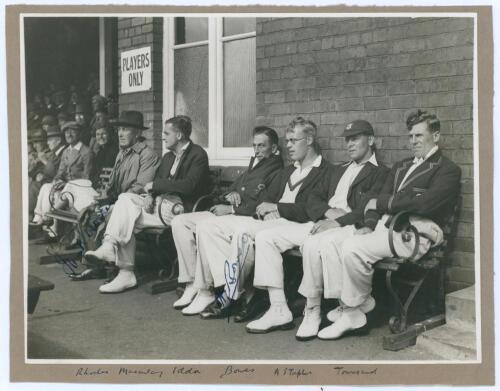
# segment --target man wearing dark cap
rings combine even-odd
[[[324,179],[312,190],[306,205],[306,211],[310,221],[302,224],[291,222],[285,227],[270,228],[257,233],[255,241],[255,272],[254,283],[255,287],[269,290],[271,306],[263,317],[247,325],[247,331],[251,333],[264,333],[277,329],[282,329],[292,320],[291,313],[286,303],[284,291],[284,273],[281,253],[297,246],[302,247],[304,272],[303,284],[309,284],[310,274],[311,270],[314,277],[321,276],[321,264],[314,263],[312,270],[310,266],[310,256],[316,256],[321,244],[331,241],[341,241],[363,226],[363,214],[364,208],[369,199],[377,195],[388,172],[387,168],[378,163],[373,151],[374,133],[372,126],[365,120],[356,120],[347,125],[342,136],[345,138],[347,152],[351,160],[344,164],[330,167]],[[322,292],[315,291],[314,297],[308,295],[303,324],[296,335],[299,340],[314,338],[318,331],[320,320],[320,304]],[[322,284],[315,281],[315,287]],[[325,291],[326,298],[331,293]]]
[[[401,257],[409,257],[416,250],[415,259],[422,257],[432,246],[439,245],[443,239],[442,226],[453,211],[459,192],[461,171],[459,167],[450,160],[443,156],[437,145],[440,138],[440,121],[435,115],[419,110],[407,116],[407,127],[409,131],[409,140],[414,156],[394,164],[378,196],[370,199],[365,208],[364,227],[360,232],[361,236],[347,238],[339,248],[339,258],[336,270],[336,284],[332,288],[342,305],[329,313],[328,318],[334,323],[318,332],[319,339],[338,339],[348,331],[358,329],[366,324],[366,313],[374,308],[375,303],[371,295],[373,264],[383,258],[393,256],[388,239],[388,226],[392,216],[403,211],[409,213],[409,221],[419,232],[419,243],[416,248],[416,235],[412,232],[403,232],[396,227],[393,237],[394,248]]]
[[[208,161],[208,156],[202,147],[191,142],[190,137],[192,127],[190,118],[185,116],[177,116],[166,120],[163,132],[164,145],[170,150],[164,156],[153,181],[142,185],[142,195],[122,193],[115,204],[107,225],[103,243],[96,251],[87,251],[84,256],[91,262],[97,260],[106,261],[114,263],[120,268],[120,272],[114,280],[107,284],[102,285],[99,289],[101,293],[116,293],[124,291],[137,285],[134,269],[135,259],[135,233],[147,227],[165,227],[164,223],[158,214],[152,211],[154,204],[155,196],[163,194],[175,194],[179,196],[183,203],[185,210],[190,211],[196,199],[210,191],[208,180],[209,176]],[[119,133],[120,141],[123,136]]]

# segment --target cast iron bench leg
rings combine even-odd
[[[389,321],[389,327],[392,334],[383,337],[383,348],[386,350],[397,351],[416,344],[416,340],[418,335],[425,331],[445,323],[444,314],[438,315],[412,325],[408,327],[408,312],[411,305],[422,285],[428,273],[427,269],[422,277],[414,281],[404,281],[405,285],[413,286],[407,298],[404,302],[394,288],[392,282],[392,270],[386,270],[386,285],[394,300],[395,306],[396,314],[392,316]]]

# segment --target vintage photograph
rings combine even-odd
[[[27,252],[24,259],[26,314],[26,363],[83,363],[82,376],[88,363],[118,360],[174,362],[434,363],[481,363],[480,305],[477,150],[477,70],[476,13],[325,14],[208,13],[193,14],[21,14],[21,130],[23,146],[23,222]]]

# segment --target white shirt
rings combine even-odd
[[[413,161],[413,163],[408,170],[399,187],[398,190],[399,191],[405,182],[414,170],[424,162],[438,150],[438,146],[434,146],[426,155],[424,158],[419,158],[415,157]]]
[[[175,156],[175,159],[170,171],[170,176],[174,176],[177,170],[180,160],[182,156],[185,152],[187,148],[190,144],[190,142],[187,142],[181,149],[179,152],[180,153],[173,152]]]
[[[70,144],[68,148],[71,150],[73,150],[80,151],[80,150],[82,146],[82,142],[80,140],[78,143],[73,146],[71,145]]]
[[[349,165],[342,176],[337,185],[334,195],[329,199],[328,205],[332,208],[338,208],[342,209],[347,212],[351,212],[351,209],[348,204],[347,200],[347,196],[350,188],[353,182],[364,166],[368,162],[372,163],[373,165],[378,166],[375,154],[373,152],[371,158],[366,161],[359,164],[353,161]]]
[[[255,158],[253,161],[252,167],[251,167],[252,169],[256,167],[256,165],[262,160],[260,159]]]
[[[313,162],[309,167],[303,168],[299,162],[295,162],[294,165],[296,168],[290,176],[281,199],[278,201],[281,203],[294,203],[297,195],[302,185],[303,180],[305,179],[312,169],[313,167],[317,167],[321,166],[322,158],[320,154]],[[290,188],[290,184],[292,185],[292,189]]]

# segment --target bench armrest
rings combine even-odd
[[[213,201],[212,203],[214,196],[213,194],[207,194],[209,195],[200,196],[202,197],[198,198],[193,207],[192,211],[194,212],[203,211],[208,209],[206,205],[204,204],[208,204],[208,207],[212,207]]]
[[[412,231],[415,236],[415,245],[411,254],[409,257],[403,257],[397,253],[394,243],[394,229],[397,224],[400,225],[400,221],[408,216],[410,212],[402,211],[393,216],[390,221],[388,234],[388,238],[389,244],[391,251],[395,258],[400,258],[407,262],[415,262],[418,252],[420,241],[420,235],[417,229],[407,221],[407,223],[403,225],[403,231],[408,233]]]

